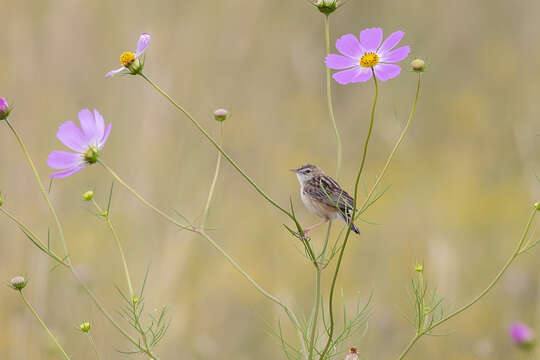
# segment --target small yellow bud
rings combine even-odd
[[[422,273],[424,269],[424,265],[419,263],[418,262],[415,266],[415,271],[421,273]]]
[[[91,326],[90,322],[84,322],[80,324],[80,327],[79,325],[81,331],[86,333],[90,331]]]
[[[101,216],[106,217],[107,217],[109,213],[108,212],[107,210],[103,210],[101,213]]]
[[[82,195],[82,199],[86,201],[88,201],[92,200],[94,196],[94,192],[91,190],[90,190],[86,192]]]
[[[139,298],[135,295],[133,295],[132,300],[134,304],[137,304],[139,302]]]
[[[536,202],[533,206],[536,210],[540,211],[540,202]]]

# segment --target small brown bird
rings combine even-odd
[[[301,197],[305,205],[309,211],[324,219],[323,221],[304,230],[305,233],[331,220],[338,218],[348,224],[351,218],[354,200],[336,181],[324,173],[318,166],[307,164],[299,168],[291,170],[296,173],[301,186]],[[353,223],[351,230],[358,234],[360,233],[357,227]]]

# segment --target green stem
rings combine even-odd
[[[356,179],[354,190],[353,213],[352,211],[351,220],[347,228],[347,231],[340,252],[338,260],[332,281],[329,298],[329,308],[330,326],[327,343],[320,357],[321,360],[324,360],[332,342],[335,324],[333,310],[333,300],[337,279],[348,239],[350,235],[351,229],[353,223],[352,219],[355,219],[358,194],[358,189],[361,176],[365,165],[369,142],[372,133],[378,96],[378,83],[375,74],[372,73],[375,87],[375,94],[372,106],[368,132],[365,140],[360,167]]]
[[[182,224],[178,222],[162,211],[151,204],[147,201],[132,188],[119,177],[114,171],[103,162],[100,159],[99,162],[111,175],[111,176],[123,186],[137,198],[140,202],[165,219],[175,225],[185,230],[194,231],[193,229]]]
[[[495,277],[483,291],[467,304],[431,325],[430,327],[417,334],[411,341],[403,351],[398,358],[400,360],[404,358],[414,345],[421,337],[434,329],[444,323],[465,311],[475,304],[490,292],[490,291],[502,277],[507,270],[519,254],[526,240],[533,221],[538,210],[534,208],[529,217],[528,221],[521,238],[513,253],[502,268]]]
[[[45,188],[42,182],[34,164],[26,147],[19,134],[8,120],[9,119],[5,119],[5,121],[15,137],[19,144],[29,165],[38,184],[41,192],[42,196],[46,202],[49,210],[54,220],[58,230],[60,238],[65,254],[66,258],[71,267],[71,262],[67,246],[64,235],[63,229],[55,210],[48,196],[47,190]]]
[[[69,255],[67,244],[65,240],[63,229],[58,217],[45,189],[38,173],[22,139],[18,133],[8,120],[7,118],[5,120],[20,146],[38,184],[42,195],[55,222],[65,254],[66,263],[75,279],[78,281],[93,301],[100,311],[119,332],[135,346],[139,347],[138,342],[133,338],[123,329],[119,325],[106,310],[87,286],[80,278],[72,264]]]
[[[259,194],[275,207],[289,217],[294,220],[294,218],[291,213],[280,206],[265,193],[235,162],[223,149],[211,135],[201,126],[199,122],[194,119],[183,107],[176,102],[164,91],[144,74],[140,74],[150,85],[162,95],[174,106],[184,114],[197,128],[216,148],[223,156],[255,189]]]
[[[36,319],[47,333],[48,335],[62,354],[63,356],[66,360],[70,360],[70,358],[65,351],[56,338],[49,329],[39,316],[30,303],[26,298],[21,290],[19,292],[23,301],[28,308],[32,313]]]
[[[326,261],[325,257],[329,241],[329,239],[331,231],[332,221],[329,221],[325,238],[321,252],[318,258],[317,258],[319,263],[322,264],[318,267],[322,267],[323,270],[326,266]]]
[[[331,86],[331,70],[328,68],[326,68],[326,86],[328,107],[329,115],[331,120],[334,133],[336,138],[337,148],[337,161],[336,176],[336,180],[338,180],[340,175],[342,160],[342,144],[340,135],[337,126],[334,114],[332,97]],[[326,52],[326,56],[330,54],[330,36],[329,15],[325,15],[324,19],[325,25]]]
[[[96,199],[92,199],[92,202],[96,208],[99,212],[105,219],[106,223],[110,230],[113,236],[115,242],[118,248],[123,266],[124,272],[126,278],[131,300],[135,293],[134,293],[130,276],[126,259],[125,254],[118,235],[110,219],[109,214],[103,211],[103,210],[95,200]]]
[[[216,166],[213,179],[211,185],[202,218],[201,224],[200,228],[204,229],[213,195],[219,174],[222,154],[218,150],[217,157]],[[220,139],[219,143],[221,147],[223,143],[223,122],[219,122],[220,134]]]
[[[110,168],[102,162],[100,162],[104,167],[116,180],[119,183],[129,191],[144,205],[151,209],[157,214],[173,224],[199,234],[207,240],[215,249],[219,251],[234,268],[245,278],[263,295],[275,303],[282,307],[289,318],[298,331],[300,331],[300,325],[294,313],[280,300],[266,291],[241,268],[224,249],[219,246],[203,229],[188,228],[180,224],[160,210],[153,206],[132,188],[128,185]],[[300,339],[303,347],[305,350],[305,344],[300,332]]]
[[[28,227],[13,215],[2,207],[0,207],[0,211],[5,215],[19,227],[23,233],[25,233],[30,240],[40,249],[60,264],[64,266],[69,267],[70,266],[53,251],[48,248]]]
[[[95,354],[97,359],[100,360],[100,357],[98,352],[97,347],[93,338],[90,334],[91,333],[86,332],[86,334],[88,338],[92,348]]]
[[[316,270],[315,293],[315,302],[314,315],[313,317],[311,333],[309,345],[309,353],[308,360],[313,360],[313,351],[315,347],[315,342],[317,326],[319,310],[320,309],[321,291],[321,270],[318,266]]]
[[[410,125],[415,114],[416,109],[420,91],[421,81],[421,73],[418,73],[418,77],[416,93],[411,111],[407,122],[400,136],[388,158],[381,172],[376,180],[358,213],[359,216],[365,209],[372,196],[375,191],[386,173],[393,158],[405,137],[408,131]]]

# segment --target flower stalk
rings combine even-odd
[[[485,289],[478,294],[473,300],[433,324],[429,327],[420,331],[414,336],[406,347],[398,357],[399,360],[404,359],[412,348],[420,338],[435,328],[439,326],[470,308],[488,294],[491,290],[499,281],[514,261],[520,254],[520,252],[524,246],[529,232],[538,210],[534,208],[530,215],[521,237],[514,251],[498,273]]]
[[[200,224],[201,229],[205,229],[205,224],[207,219],[210,206],[213,196],[215,188],[219,174],[221,164],[221,160],[222,156],[221,152],[217,151],[217,157],[216,166],[213,178],[208,195],[205,207],[202,218],[201,225]],[[220,135],[219,140],[219,145],[222,146],[223,144],[223,121],[219,121],[219,131]]]

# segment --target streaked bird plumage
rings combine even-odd
[[[291,170],[296,173],[301,187],[301,197],[307,209],[311,212],[324,219],[324,221],[305,230],[309,231],[315,227],[330,220],[338,218],[349,224],[352,213],[354,200],[334,179],[324,173],[318,166],[307,164],[299,168]],[[351,230],[358,234],[360,233],[357,227],[353,223]]]

